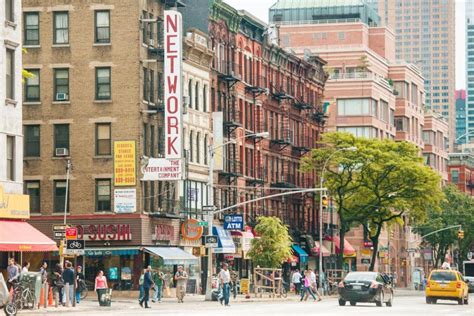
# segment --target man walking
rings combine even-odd
[[[184,272],[183,266],[178,266],[178,270],[175,275],[176,285],[176,294],[178,301],[178,303],[184,303],[183,300],[185,296],[186,292],[186,287],[188,276],[186,272],[185,270]]]
[[[154,286],[151,273],[151,266],[148,266],[145,273],[144,274],[144,284],[143,282],[144,295],[142,299],[141,299],[139,303],[141,307],[143,307],[143,303],[145,304],[145,308],[152,308],[148,305],[150,288],[153,286]]]
[[[221,304],[222,304],[224,300],[225,306],[231,306],[229,305],[230,291],[230,285],[231,279],[230,274],[228,270],[228,265],[227,263],[223,263],[223,267],[219,273],[219,277],[220,283],[222,286],[223,293],[223,297],[220,300]]]
[[[322,300],[321,295],[318,290],[316,275],[312,269],[309,269],[309,273],[311,284],[311,286],[314,291],[314,292],[318,297],[318,301],[320,301]],[[308,297],[308,294],[307,295]]]
[[[18,282],[19,282],[20,272],[20,270],[16,264],[14,258],[10,258],[9,261],[7,269],[7,275],[8,279],[7,280],[8,290],[10,290],[13,285]]]
[[[74,297],[74,288],[75,284],[74,271],[72,267],[72,263],[68,261],[67,261],[65,267],[66,265],[66,267],[62,274],[62,277],[65,285],[63,295],[63,301],[66,305],[68,308],[73,301]]]
[[[294,286],[295,290],[295,294],[298,295],[300,292],[301,286],[301,282],[302,276],[299,271],[300,270],[296,269],[293,274],[292,277],[292,282]]]
[[[161,303],[162,293],[164,278],[164,274],[160,271],[159,267],[153,274],[154,290],[154,296],[152,300],[152,302],[156,302],[157,301]]]

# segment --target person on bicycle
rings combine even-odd
[[[82,272],[82,266],[78,265],[76,269],[76,302],[80,304],[81,294],[85,288],[85,277],[83,273]]]
[[[15,263],[15,259],[10,257],[7,269],[7,277],[8,275],[7,284],[9,292],[10,290],[14,285],[14,284],[19,282],[20,274],[20,270],[16,264]]]

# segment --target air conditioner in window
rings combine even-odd
[[[150,46],[154,47],[155,43],[154,39],[149,39],[149,46]]]
[[[56,101],[64,101],[68,100],[68,94],[64,93],[57,93],[56,96]]]
[[[69,155],[69,152],[67,148],[56,148],[55,151],[55,156],[60,157],[64,157]]]

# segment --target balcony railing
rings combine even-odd
[[[232,128],[241,127],[242,125],[242,115],[241,111],[234,105],[229,106],[231,107],[225,109],[224,112],[224,126],[228,128]]]
[[[293,105],[296,108],[302,110],[311,109],[312,107],[311,103],[306,101],[305,101],[303,96],[300,96],[300,97],[294,100]]]
[[[224,161],[224,167],[222,171],[219,172],[224,176],[231,177],[237,177],[242,176],[243,172],[242,171],[242,164],[240,161],[228,159]]]
[[[285,188],[289,188],[296,187],[296,178],[294,174],[288,174],[284,175],[279,175],[277,179],[273,179],[272,183],[271,184],[272,187]]]
[[[255,169],[247,169],[246,176],[246,180],[251,184],[261,184],[265,182],[266,170],[263,168],[257,168]]]
[[[376,82],[393,92],[393,88],[389,81],[383,77],[372,72],[368,71],[363,71],[365,72],[358,72],[336,73],[332,73],[329,78],[329,80],[335,80],[333,81],[342,80],[372,80]]]
[[[281,145],[287,145],[292,144],[293,140],[293,131],[292,131],[288,128],[283,128],[278,131],[278,133],[274,133],[271,137],[271,142]]]
[[[307,152],[311,150],[311,149],[315,147],[312,137],[306,136],[299,136],[301,137],[296,137],[295,142],[295,144],[293,144],[294,149],[302,152]]]
[[[267,81],[266,77],[260,76],[253,76],[249,81],[245,81],[246,87],[246,91],[254,93],[268,93],[267,85]]]
[[[242,76],[240,70],[239,65],[233,62],[221,61],[216,60],[214,63],[215,67],[214,66],[215,70],[219,73],[218,77],[223,80],[230,81],[238,81],[242,80]]]

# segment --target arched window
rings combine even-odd
[[[194,157],[193,150],[193,141],[194,143],[193,136],[194,135],[193,131],[190,132],[189,141],[189,161],[192,162],[193,162],[193,155]]]
[[[199,82],[196,82],[195,87],[195,109],[198,110],[199,110]]]
[[[189,79],[188,84],[188,98],[189,98],[188,102],[190,103],[188,105],[191,109],[192,107],[193,100],[192,96],[193,84],[192,79]]]
[[[196,161],[199,165],[200,161],[200,151],[201,153],[200,146],[201,146],[200,139],[201,135],[200,132],[197,132],[196,141]]]
[[[207,89],[208,91],[207,85],[204,85],[203,90],[203,103],[202,101],[203,112],[207,112],[207,92],[208,94]]]
[[[204,151],[204,164],[207,165],[208,163],[208,135],[205,135],[204,140],[204,147],[203,145]]]

